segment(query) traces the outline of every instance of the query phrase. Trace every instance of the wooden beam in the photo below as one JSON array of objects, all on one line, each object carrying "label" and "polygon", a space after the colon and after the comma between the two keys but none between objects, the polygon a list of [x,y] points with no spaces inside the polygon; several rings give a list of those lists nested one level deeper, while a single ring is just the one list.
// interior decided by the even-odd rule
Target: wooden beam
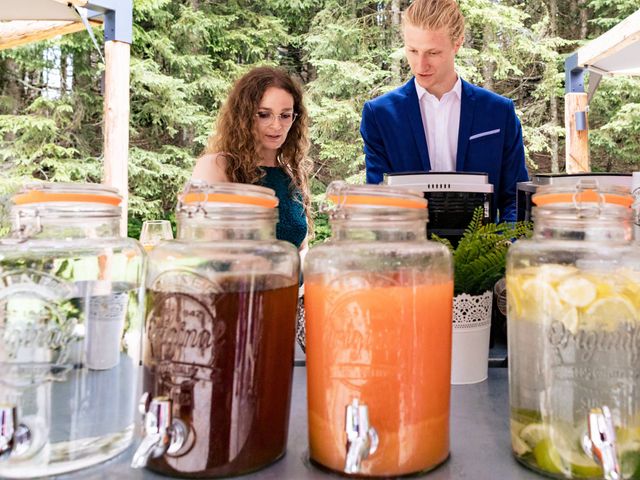
[{"label": "wooden beam", "polygon": [[579,66],[583,67],[594,64],[603,58],[610,56],[623,49],[640,40],[640,10],[638,10],[611,29],[604,33],[600,36],[590,41],[576,52],[578,57],[577,62]]},{"label": "wooden beam", "polygon": [[127,236],[128,188],[128,158],[129,136],[129,108],[130,44],[116,41],[106,41],[105,46],[105,62],[106,60],[104,95],[104,183],[118,189],[123,198],[121,226],[121,234]]},{"label": "wooden beam", "polygon": [[72,4],[79,7],[84,7],[87,3],[88,0],[53,0],[57,2],[64,4],[68,6]]},{"label": "wooden beam", "polygon": [[[61,35],[73,33],[84,30],[85,28],[82,22],[49,21],[11,21],[0,23],[0,50],[17,47],[29,43],[46,40]],[[103,22],[89,21],[94,26],[99,26]]]},{"label": "wooden beam", "polygon": [[587,93],[567,93],[565,96],[565,118],[566,140],[566,162],[565,167],[566,173],[577,173],[590,172],[590,166],[588,142],[588,130],[577,130],[575,112],[586,112],[588,103],[587,102],[588,97]]}]

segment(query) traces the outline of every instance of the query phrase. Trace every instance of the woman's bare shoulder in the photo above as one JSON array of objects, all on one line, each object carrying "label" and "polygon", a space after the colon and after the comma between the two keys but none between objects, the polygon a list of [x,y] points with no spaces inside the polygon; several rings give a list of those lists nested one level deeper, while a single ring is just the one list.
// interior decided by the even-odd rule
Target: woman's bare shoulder
[{"label": "woman's bare shoulder", "polygon": [[210,182],[224,182],[228,181],[226,173],[227,161],[226,156],[221,151],[216,153],[207,153],[198,158],[191,176],[193,180],[202,180]]}]

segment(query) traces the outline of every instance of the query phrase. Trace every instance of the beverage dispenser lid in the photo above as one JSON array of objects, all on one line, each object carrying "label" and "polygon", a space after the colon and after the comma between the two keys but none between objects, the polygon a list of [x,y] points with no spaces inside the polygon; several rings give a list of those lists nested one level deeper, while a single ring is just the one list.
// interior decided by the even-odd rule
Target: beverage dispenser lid
[{"label": "beverage dispenser lid", "polygon": [[122,197],[118,194],[118,190],[101,184],[79,183],[30,183],[25,185],[17,194],[12,197],[12,204],[17,205],[45,204],[56,203],[92,203],[119,206],[122,201]]},{"label": "beverage dispenser lid", "polygon": [[617,187],[611,187],[607,189],[588,188],[584,189],[574,189],[551,187],[540,187],[538,193],[532,196],[533,203],[539,207],[560,204],[599,203],[613,205],[617,205],[630,208],[633,202],[633,198],[629,193],[628,189]]},{"label": "beverage dispenser lid", "polygon": [[343,181],[334,181],[327,188],[327,197],[337,208],[344,207],[389,207],[415,209],[427,209],[427,201],[421,193],[411,191],[404,189],[394,188],[384,185],[356,185],[348,184]]},{"label": "beverage dispenser lid", "polygon": [[189,181],[186,185],[182,194],[179,199],[179,207],[207,204],[223,204],[231,206],[254,206],[266,208],[274,208],[278,206],[279,201],[275,195],[275,191],[270,188],[247,184],[227,182],[217,182]]}]

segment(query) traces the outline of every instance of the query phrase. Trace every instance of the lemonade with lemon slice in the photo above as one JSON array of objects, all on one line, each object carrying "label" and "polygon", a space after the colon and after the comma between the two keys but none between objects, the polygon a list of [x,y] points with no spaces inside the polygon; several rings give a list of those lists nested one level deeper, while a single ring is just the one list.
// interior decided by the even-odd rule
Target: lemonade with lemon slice
[{"label": "lemonade with lemon slice", "polygon": [[640,272],[623,266],[610,269],[582,268],[577,264],[546,264],[508,269],[506,278],[509,327],[511,426],[512,451],[518,460],[534,470],[558,478],[603,478],[603,470],[582,447],[583,438],[587,432],[587,415],[590,408],[606,405],[611,408],[617,439],[617,455],[624,478],[640,478]]}]

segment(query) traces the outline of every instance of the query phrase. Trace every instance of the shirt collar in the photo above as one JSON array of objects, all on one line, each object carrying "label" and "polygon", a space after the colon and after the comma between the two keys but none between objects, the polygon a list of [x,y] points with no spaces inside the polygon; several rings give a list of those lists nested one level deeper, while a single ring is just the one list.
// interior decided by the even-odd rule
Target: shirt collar
[{"label": "shirt collar", "polygon": [[[427,96],[426,98],[432,101],[438,101],[437,98],[421,86],[414,77],[414,82],[418,98],[421,100],[423,96]],[[445,93],[441,98],[441,100],[446,96],[452,93],[456,96],[458,100],[461,99],[461,89],[462,91],[461,82],[461,77],[458,75],[455,83],[451,90]]]}]

